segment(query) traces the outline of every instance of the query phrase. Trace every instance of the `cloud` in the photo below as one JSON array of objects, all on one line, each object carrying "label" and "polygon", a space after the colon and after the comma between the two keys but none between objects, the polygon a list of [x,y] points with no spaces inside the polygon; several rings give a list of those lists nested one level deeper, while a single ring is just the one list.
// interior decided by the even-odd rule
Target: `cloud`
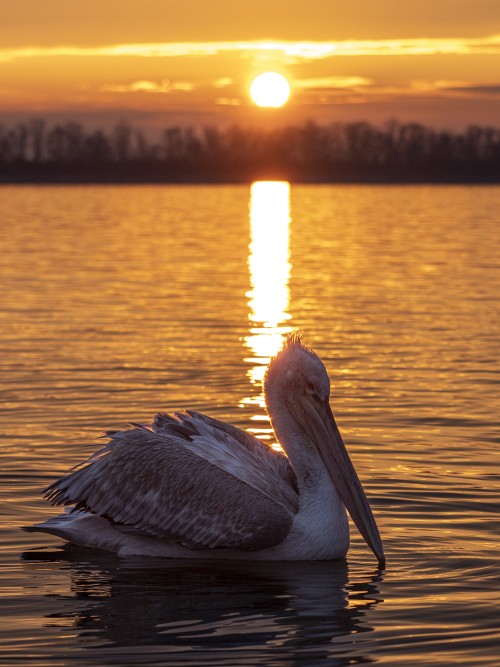
[{"label": "cloud", "polygon": [[241,104],[241,100],[234,98],[225,97],[215,98],[215,104],[217,105],[228,106],[240,106]]},{"label": "cloud", "polygon": [[229,77],[224,77],[217,79],[214,83],[215,88],[220,88],[227,87],[233,84],[233,80]]},{"label": "cloud", "polygon": [[454,92],[471,94],[475,96],[478,95],[488,95],[496,96],[500,95],[500,84],[494,85],[479,85],[471,84],[464,86],[450,86],[447,90]]},{"label": "cloud", "polygon": [[192,83],[183,81],[171,82],[166,78],[159,82],[144,80],[135,81],[129,84],[106,84],[100,87],[101,92],[120,93],[132,93],[136,92],[157,93],[168,93],[178,91],[191,92],[194,88]]},{"label": "cloud", "polygon": [[235,52],[245,56],[266,53],[298,60],[313,60],[344,56],[364,56],[425,55],[448,54],[454,55],[475,54],[500,54],[500,34],[478,38],[433,38],[325,41],[241,41],[148,43],[122,44],[97,47],[87,47],[67,46],[45,47],[7,48],[0,49],[0,62],[10,62],[21,59],[51,57],[128,57],[151,58],[192,57],[215,56],[222,53]]},{"label": "cloud", "polygon": [[424,98],[438,100],[458,98],[463,99],[492,99],[500,96],[500,83],[494,82],[475,82],[460,80],[430,79],[426,80],[420,79],[411,80],[405,83],[391,84],[380,84],[370,78],[353,77],[328,77],[304,79],[293,82],[297,93],[296,104],[360,104],[395,100]]},{"label": "cloud", "polygon": [[500,83],[494,82],[495,83],[475,82],[456,80],[416,80],[411,82],[410,86],[412,90],[418,93],[462,93],[470,95],[491,95],[495,96],[500,94]]},{"label": "cloud", "polygon": [[333,89],[345,89],[356,88],[362,86],[368,86],[373,84],[373,80],[364,77],[354,76],[334,76],[332,77],[327,77],[311,78],[298,80],[294,80],[293,85],[296,89],[314,90]]}]

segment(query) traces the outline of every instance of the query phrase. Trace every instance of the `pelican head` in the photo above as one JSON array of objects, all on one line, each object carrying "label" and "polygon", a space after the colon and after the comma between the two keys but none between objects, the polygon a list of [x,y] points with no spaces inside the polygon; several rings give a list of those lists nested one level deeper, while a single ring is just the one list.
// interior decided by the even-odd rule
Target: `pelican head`
[{"label": "pelican head", "polygon": [[330,383],[325,366],[316,354],[302,344],[300,335],[294,334],[288,336],[282,348],[270,364],[264,380],[264,389],[269,413],[276,435],[288,454],[292,454],[292,443],[299,443],[303,451],[302,460],[308,460],[310,454],[318,455],[328,472],[339,496],[361,534],[378,560],[380,567],[385,567],[385,557],[379,532],[365,493],[344,444],[330,407]]}]

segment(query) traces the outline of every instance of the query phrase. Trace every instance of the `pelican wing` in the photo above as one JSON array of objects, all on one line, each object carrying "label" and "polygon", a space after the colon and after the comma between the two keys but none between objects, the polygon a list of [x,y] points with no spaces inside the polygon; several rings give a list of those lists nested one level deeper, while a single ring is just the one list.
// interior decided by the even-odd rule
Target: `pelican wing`
[{"label": "pelican wing", "polygon": [[53,505],[75,505],[107,518],[123,530],[159,537],[194,548],[226,548],[258,550],[280,543],[287,535],[298,507],[298,497],[286,458],[274,452],[262,443],[234,427],[227,429],[219,426],[221,422],[193,413],[174,417],[158,414],[152,427],[136,426],[129,430],[109,433],[110,440],[104,448],[46,489],[45,495]]},{"label": "pelican wing", "polygon": [[193,411],[184,413],[178,413],[175,417],[161,413],[155,416],[153,429],[164,434],[183,435],[187,440],[186,446],[206,460],[239,477],[242,481],[246,481],[269,496],[280,501],[294,513],[298,512],[298,488],[295,475],[287,457],[279,451],[274,450],[252,435],[232,425]]}]

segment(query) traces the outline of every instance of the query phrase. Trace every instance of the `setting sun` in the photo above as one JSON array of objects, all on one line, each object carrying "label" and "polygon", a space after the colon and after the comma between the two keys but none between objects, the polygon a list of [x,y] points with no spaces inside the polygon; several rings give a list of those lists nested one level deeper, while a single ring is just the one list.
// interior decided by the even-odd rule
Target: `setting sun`
[{"label": "setting sun", "polygon": [[250,87],[250,96],[257,106],[264,107],[272,107],[276,108],[281,107],[287,102],[290,95],[290,85],[287,79],[283,76],[275,72],[265,72],[256,77],[253,81]]}]

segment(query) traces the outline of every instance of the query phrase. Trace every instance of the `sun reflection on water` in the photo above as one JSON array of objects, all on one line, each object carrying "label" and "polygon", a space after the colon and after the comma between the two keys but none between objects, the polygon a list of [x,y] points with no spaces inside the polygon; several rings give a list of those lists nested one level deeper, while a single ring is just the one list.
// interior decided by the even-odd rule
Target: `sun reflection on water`
[{"label": "sun reflection on water", "polygon": [[249,247],[249,270],[252,289],[247,293],[249,309],[249,335],[244,338],[245,345],[250,349],[251,355],[244,360],[251,365],[247,372],[250,382],[259,389],[259,394],[243,398],[240,405],[257,407],[262,410],[251,419],[264,425],[250,430],[262,439],[271,439],[272,430],[269,425],[267,417],[263,411],[265,405],[262,389],[262,382],[269,360],[278,350],[281,344],[283,334],[292,331],[292,327],[286,324],[291,317],[288,311],[290,298],[289,285],[291,266],[289,261],[290,207],[290,186],[288,182],[268,181],[252,183],[249,209],[250,213],[251,240]]}]

